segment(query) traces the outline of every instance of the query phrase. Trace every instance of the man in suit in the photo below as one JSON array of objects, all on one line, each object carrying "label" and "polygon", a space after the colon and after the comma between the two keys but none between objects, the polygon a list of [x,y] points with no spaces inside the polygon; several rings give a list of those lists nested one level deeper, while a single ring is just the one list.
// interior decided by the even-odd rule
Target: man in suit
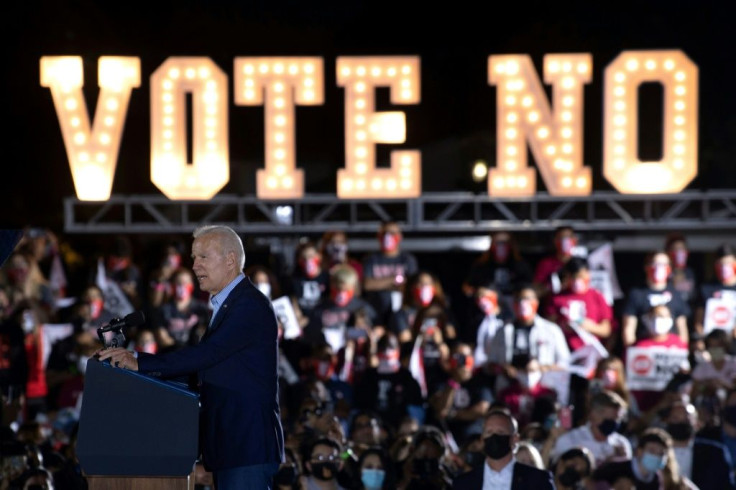
[{"label": "man in suit", "polygon": [[199,344],[163,355],[135,354],[123,349],[108,349],[100,352],[100,360],[110,359],[113,366],[139,371],[153,376],[170,377],[197,372],[199,377],[201,407],[201,446],[205,467],[213,472],[217,489],[270,489],[272,476],[276,473],[283,458],[284,445],[278,400],[277,361],[277,324],[271,303],[242,273],[245,261],[245,254],[241,240],[232,229],[222,226],[207,226],[195,230],[192,248],[193,268],[201,289],[210,293],[213,313],[208,330]]},{"label": "man in suit", "polygon": [[515,419],[506,411],[499,409],[492,409],[485,416],[483,432],[485,460],[485,464],[457,477],[453,485],[453,490],[518,490],[525,489],[546,490],[554,490],[555,488],[551,472],[542,470],[517,462],[514,456],[516,446],[519,441],[518,425]]}]

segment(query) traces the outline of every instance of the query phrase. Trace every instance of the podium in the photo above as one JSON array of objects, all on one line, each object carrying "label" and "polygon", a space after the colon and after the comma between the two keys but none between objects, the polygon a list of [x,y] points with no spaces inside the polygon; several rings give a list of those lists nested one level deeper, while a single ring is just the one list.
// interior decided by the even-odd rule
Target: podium
[{"label": "podium", "polygon": [[91,358],[87,364],[77,444],[77,454],[91,490],[101,489],[126,490],[182,490],[194,488],[193,468],[198,455],[199,398],[197,394],[190,391],[182,384],[164,381],[135,372],[114,367]]}]

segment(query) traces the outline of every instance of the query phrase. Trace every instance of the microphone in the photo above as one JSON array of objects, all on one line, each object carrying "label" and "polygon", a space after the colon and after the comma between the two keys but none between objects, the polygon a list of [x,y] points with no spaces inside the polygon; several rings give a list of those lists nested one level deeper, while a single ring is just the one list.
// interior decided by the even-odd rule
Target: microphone
[{"label": "microphone", "polygon": [[124,327],[136,327],[145,324],[145,315],[140,311],[136,311],[129,314],[122,319],[114,318],[106,325],[97,330],[101,333],[118,330]]}]

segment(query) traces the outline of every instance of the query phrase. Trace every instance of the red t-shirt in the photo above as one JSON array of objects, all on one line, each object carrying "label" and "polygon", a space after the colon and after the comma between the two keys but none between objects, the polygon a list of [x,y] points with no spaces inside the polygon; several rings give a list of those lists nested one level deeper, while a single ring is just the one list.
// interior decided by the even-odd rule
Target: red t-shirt
[{"label": "red t-shirt", "polygon": [[604,320],[612,321],[613,317],[612,310],[601,293],[590,287],[585,293],[577,294],[567,290],[553,296],[545,308],[545,313],[548,317],[556,319],[556,323],[560,326],[566,339],[571,352],[576,350],[585,345],[583,341],[569,326],[570,321],[579,318],[586,318],[598,323]]},{"label": "red t-shirt", "polygon": [[541,259],[536,268],[533,281],[537,284],[551,286],[550,278],[552,274],[558,272],[564,264],[563,262],[553,255]]}]

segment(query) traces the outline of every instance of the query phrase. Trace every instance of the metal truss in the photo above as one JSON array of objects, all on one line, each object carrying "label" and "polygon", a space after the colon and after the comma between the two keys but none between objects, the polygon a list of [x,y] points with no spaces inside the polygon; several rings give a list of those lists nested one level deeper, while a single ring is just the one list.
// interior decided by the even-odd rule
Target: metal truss
[{"label": "metal truss", "polygon": [[70,197],[64,200],[65,231],[69,233],[190,233],[195,227],[205,224],[225,224],[242,233],[270,235],[314,234],[337,228],[349,233],[374,233],[381,222],[387,220],[399,221],[405,232],[426,235],[461,233],[481,233],[499,229],[514,231],[547,231],[561,225],[570,225],[580,231],[695,231],[732,232],[736,227],[736,190],[711,190],[707,191],[687,191],[672,195],[626,195],[613,192],[597,192],[585,197],[556,197],[541,193],[527,199],[498,199],[470,193],[426,193],[417,199],[385,200],[339,200],[334,195],[318,194],[291,201],[265,201],[252,196],[219,195],[208,201],[172,201],[161,195],[113,196],[106,202],[84,202]]}]

